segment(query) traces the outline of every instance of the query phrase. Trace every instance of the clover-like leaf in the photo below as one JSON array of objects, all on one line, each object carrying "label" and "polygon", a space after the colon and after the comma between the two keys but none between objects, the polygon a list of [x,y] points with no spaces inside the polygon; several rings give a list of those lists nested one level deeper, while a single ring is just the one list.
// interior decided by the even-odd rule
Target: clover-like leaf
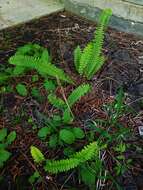
[{"label": "clover-like leaf", "polygon": [[60,135],[59,136],[61,140],[68,144],[70,144],[74,143],[75,139],[75,137],[74,133],[67,129],[64,129],[60,130]]}]

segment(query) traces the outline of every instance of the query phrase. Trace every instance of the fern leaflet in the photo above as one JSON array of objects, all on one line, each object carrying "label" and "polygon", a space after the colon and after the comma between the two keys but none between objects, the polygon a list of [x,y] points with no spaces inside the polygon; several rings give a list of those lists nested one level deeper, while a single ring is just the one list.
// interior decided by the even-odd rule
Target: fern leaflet
[{"label": "fern leaflet", "polygon": [[79,69],[79,64],[82,52],[80,47],[78,45],[77,47],[74,51],[74,59],[75,67],[78,72]]},{"label": "fern leaflet", "polygon": [[104,34],[103,27],[101,27],[97,29],[95,35],[95,40],[96,40],[93,44],[92,55],[88,65],[87,66],[84,73],[86,73],[87,76],[90,80],[89,76],[90,76],[92,72],[92,68],[96,67],[96,65],[100,63],[98,62],[99,58],[101,55],[103,42],[104,38]]},{"label": "fern leaflet", "polygon": [[94,64],[94,62],[93,63],[93,65],[89,71],[87,75],[88,80],[89,79],[92,78],[92,77],[94,74],[95,73],[100,70],[100,69],[103,65],[105,61],[105,57],[104,56],[100,56],[99,58],[98,56],[98,62],[97,59],[93,61],[95,61],[96,61],[97,64]]},{"label": "fern leaflet", "polygon": [[74,90],[69,96],[67,100],[70,107],[71,107],[83,96],[87,93],[90,89],[91,88],[89,84],[83,84],[81,85]]},{"label": "fern leaflet", "polygon": [[51,173],[55,173],[64,172],[74,168],[78,166],[80,162],[79,161],[78,159],[74,158],[69,158],[71,159],[59,160],[56,161],[52,160],[47,160],[46,162],[46,166],[44,167],[45,171],[47,171]]},{"label": "fern leaflet", "polygon": [[66,105],[64,101],[56,96],[56,95],[53,94],[49,94],[48,97],[49,102],[55,107],[58,108],[62,109],[66,107]]},{"label": "fern leaflet", "polygon": [[91,56],[92,58],[93,48],[93,44],[92,43],[88,43],[86,47],[85,47],[81,56],[79,68],[78,72],[82,75],[84,71],[84,70],[86,67],[90,62]]},{"label": "fern leaflet", "polygon": [[73,155],[73,158],[79,159],[81,163],[82,162],[85,162],[89,160],[94,157],[95,153],[97,154],[99,150],[98,144],[96,142],[92,142],[94,143],[91,143],[83,148],[80,152],[74,154],[76,155]]},{"label": "fern leaflet", "polygon": [[104,31],[105,30],[109,22],[110,18],[112,14],[112,10],[110,9],[106,9],[102,11],[100,16],[99,19],[99,25],[102,25],[104,27]]}]

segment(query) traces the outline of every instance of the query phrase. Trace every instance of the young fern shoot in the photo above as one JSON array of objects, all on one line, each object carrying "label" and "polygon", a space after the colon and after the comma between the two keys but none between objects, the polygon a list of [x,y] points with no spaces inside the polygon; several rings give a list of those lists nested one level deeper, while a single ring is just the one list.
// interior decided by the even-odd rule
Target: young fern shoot
[{"label": "young fern shoot", "polygon": [[95,33],[94,38],[91,42],[90,41],[82,51],[78,45],[77,47],[74,51],[74,61],[75,67],[77,71],[80,75],[83,75],[88,78],[86,79],[91,79],[96,72],[100,70],[105,61],[105,58],[102,53],[102,48],[104,40],[104,36],[105,30],[108,24],[110,18],[112,14],[112,11],[109,9],[105,9],[101,14],[99,19],[99,23]]}]

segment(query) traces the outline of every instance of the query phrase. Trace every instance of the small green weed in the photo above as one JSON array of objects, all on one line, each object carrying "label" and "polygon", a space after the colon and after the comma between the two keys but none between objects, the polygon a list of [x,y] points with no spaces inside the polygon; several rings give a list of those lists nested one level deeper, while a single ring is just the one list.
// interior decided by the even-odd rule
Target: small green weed
[{"label": "small green weed", "polygon": [[28,94],[28,92],[26,86],[23,84],[19,83],[18,85],[17,83],[16,89],[19,94],[19,95],[23,96],[27,96]]},{"label": "small green weed", "polygon": [[11,132],[10,131],[9,135],[6,128],[4,128],[0,130],[0,168],[3,167],[4,163],[10,158],[11,154],[9,151],[7,151],[8,146],[16,139],[16,133],[15,131]]},{"label": "small green weed", "polygon": [[72,91],[70,95],[66,98],[63,92],[64,100],[63,100],[60,98],[56,97],[56,95],[52,93],[53,94],[49,94],[48,99],[51,104],[55,107],[62,110],[63,112],[63,122],[66,123],[70,123],[74,118],[73,114],[71,110],[71,109],[75,103],[79,100],[80,100],[80,98],[86,94],[91,90],[91,86],[88,84],[82,84]]}]

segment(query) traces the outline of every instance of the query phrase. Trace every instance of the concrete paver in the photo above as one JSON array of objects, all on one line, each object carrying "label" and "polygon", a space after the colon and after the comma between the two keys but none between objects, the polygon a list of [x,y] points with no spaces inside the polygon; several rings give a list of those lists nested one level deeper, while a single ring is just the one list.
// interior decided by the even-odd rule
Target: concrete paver
[{"label": "concrete paver", "polygon": [[47,15],[64,9],[64,5],[57,0],[0,0],[0,30],[8,27],[32,20],[32,19]]}]

